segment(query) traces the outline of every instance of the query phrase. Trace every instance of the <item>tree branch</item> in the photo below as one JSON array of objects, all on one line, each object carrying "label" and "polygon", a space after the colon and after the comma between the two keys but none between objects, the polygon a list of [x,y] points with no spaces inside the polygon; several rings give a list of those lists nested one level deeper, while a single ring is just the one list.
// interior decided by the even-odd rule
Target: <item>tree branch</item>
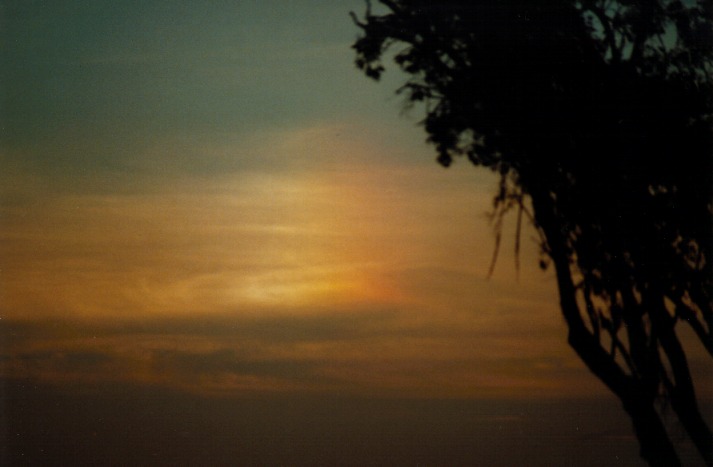
[{"label": "tree branch", "polygon": [[595,5],[593,1],[587,2],[586,8],[595,15],[604,29],[605,39],[612,53],[612,61],[618,64],[621,60],[621,51],[616,42],[616,34],[612,27],[611,23],[612,19],[607,16],[605,11]]},{"label": "tree branch", "polygon": [[669,361],[674,376],[675,384],[669,391],[672,406],[678,417],[684,427],[708,466],[713,466],[713,434],[701,416],[686,356],[674,329],[674,320],[668,313],[663,302],[663,297],[659,295],[655,298],[649,296],[655,292],[647,294],[653,326],[657,331],[661,345]]},{"label": "tree branch", "polygon": [[688,323],[691,327],[709,354],[713,357],[713,336],[703,326],[696,315],[697,312],[680,300],[677,300],[675,314]]}]

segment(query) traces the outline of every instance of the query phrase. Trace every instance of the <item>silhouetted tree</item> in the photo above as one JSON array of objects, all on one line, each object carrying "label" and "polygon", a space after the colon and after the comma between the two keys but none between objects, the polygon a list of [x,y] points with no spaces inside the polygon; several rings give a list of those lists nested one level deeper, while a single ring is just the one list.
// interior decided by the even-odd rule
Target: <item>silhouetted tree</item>
[{"label": "silhouetted tree", "polygon": [[633,423],[643,457],[650,465],[678,465],[680,461],[657,408],[662,401],[669,404],[708,465],[713,465],[712,433],[701,416],[684,348],[675,331],[679,324],[689,325],[713,356],[712,248],[712,117],[713,1],[709,0],[380,0],[380,13],[374,13],[369,2],[364,17],[352,16],[363,32],[354,45],[357,66],[375,80],[383,74],[385,59],[391,57],[409,78],[399,90],[408,103],[424,103],[426,115],[423,124],[441,164],[447,166],[460,156],[501,174],[500,190],[495,197],[495,212],[500,218],[511,209],[531,218],[541,235],[542,267],[554,266],[558,284],[561,310],[569,329],[568,342],[587,366],[621,400]]}]

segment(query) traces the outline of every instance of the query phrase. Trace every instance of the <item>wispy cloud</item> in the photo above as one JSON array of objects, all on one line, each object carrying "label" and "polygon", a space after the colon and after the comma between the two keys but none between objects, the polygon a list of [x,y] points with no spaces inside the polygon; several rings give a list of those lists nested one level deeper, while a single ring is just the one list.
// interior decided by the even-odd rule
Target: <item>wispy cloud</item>
[{"label": "wispy cloud", "polygon": [[[112,379],[178,386],[191,391],[347,391],[383,393],[402,390],[413,394],[444,395],[488,394],[506,390],[522,396],[565,389],[572,379],[571,354],[563,341],[552,277],[535,269],[535,243],[524,245],[521,276],[515,280],[512,252],[504,251],[496,275],[486,278],[493,245],[492,231],[484,216],[495,180],[467,171],[443,171],[429,165],[401,163],[399,156],[384,164],[392,148],[377,136],[361,135],[349,124],[324,124],[258,134],[244,145],[236,140],[217,151],[211,139],[200,152],[228,158],[230,154],[262,154],[271,161],[238,167],[208,176],[179,169],[165,175],[153,188],[130,191],[34,190],[18,172],[14,179],[23,195],[5,206],[0,255],[4,275],[0,313],[9,335],[3,362],[4,374],[53,380]],[[175,151],[160,145],[145,159],[159,167]],[[291,159],[286,170],[272,170],[273,161]]]},{"label": "wispy cloud", "polygon": [[311,392],[382,396],[392,394],[439,397],[487,396],[508,394],[521,397],[570,393],[578,368],[568,368],[572,361],[555,350],[548,339],[495,336],[475,327],[456,334],[433,335],[428,331],[440,321],[411,323],[406,310],[386,310],[378,312],[365,308],[326,310],[319,314],[281,311],[271,315],[263,313],[239,313],[216,316],[170,317],[112,324],[102,320],[93,324],[59,320],[35,323],[5,322],[5,330],[11,338],[2,358],[3,377],[35,379],[46,382],[93,382],[114,381],[170,386],[196,393],[246,395],[266,392]]}]

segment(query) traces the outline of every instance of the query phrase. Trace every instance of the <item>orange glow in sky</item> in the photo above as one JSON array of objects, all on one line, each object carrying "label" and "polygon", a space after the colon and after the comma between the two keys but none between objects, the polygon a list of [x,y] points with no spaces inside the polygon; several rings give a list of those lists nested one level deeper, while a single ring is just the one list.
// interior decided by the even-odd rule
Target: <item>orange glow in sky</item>
[{"label": "orange glow in sky", "polygon": [[537,269],[538,248],[531,228],[524,230],[519,274],[515,269],[513,220],[506,221],[501,254],[493,277],[487,277],[495,239],[487,217],[496,185],[494,175],[461,161],[448,170],[439,167],[419,125],[420,109],[400,111],[401,103],[393,93],[404,77],[389,73],[379,85],[367,80],[355,69],[350,45],[357,34],[347,12],[364,10],[363,1],[178,2],[115,2],[77,0],[68,2],[8,2],[3,11],[0,155],[0,376],[63,384],[93,382],[156,384],[200,393],[241,395],[268,392],[299,392],[420,397],[546,397],[601,394],[606,391],[568,348],[552,273]]}]

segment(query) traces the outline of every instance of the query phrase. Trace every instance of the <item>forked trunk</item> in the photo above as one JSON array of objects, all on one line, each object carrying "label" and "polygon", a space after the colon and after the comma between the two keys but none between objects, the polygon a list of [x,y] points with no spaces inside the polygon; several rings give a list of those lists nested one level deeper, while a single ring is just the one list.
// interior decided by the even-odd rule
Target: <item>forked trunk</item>
[{"label": "forked trunk", "polygon": [[640,455],[650,466],[680,466],[680,460],[660,418],[654,406],[654,400],[632,376],[625,373],[618,365],[610,354],[603,349],[599,341],[585,325],[576,300],[576,289],[573,283],[569,257],[562,229],[557,219],[551,199],[546,192],[531,192],[537,222],[545,235],[549,252],[554,264],[557,278],[561,310],[569,329],[568,342],[586,365],[622,402],[633,423],[635,433],[640,444]]}]

